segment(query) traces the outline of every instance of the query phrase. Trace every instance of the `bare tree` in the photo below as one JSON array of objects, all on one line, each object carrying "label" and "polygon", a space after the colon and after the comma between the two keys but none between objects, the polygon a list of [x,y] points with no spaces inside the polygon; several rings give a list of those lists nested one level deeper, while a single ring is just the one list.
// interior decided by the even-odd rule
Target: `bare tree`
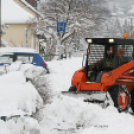
[{"label": "bare tree", "polygon": [[[1,28],[6,28],[4,27],[8,28],[10,26],[3,24],[2,23],[0,31],[0,35],[1,37],[6,34],[6,31]],[[8,46],[8,43],[3,39],[0,40],[1,41],[0,46],[0,47],[4,47]]]},{"label": "bare tree", "polygon": [[[99,7],[94,6],[99,0],[94,1],[96,2],[91,2],[88,0],[53,0],[49,2],[49,1],[40,2],[38,9],[44,16],[43,20],[42,18],[37,19],[36,31],[38,35],[42,36],[45,38],[49,38],[57,40],[54,43],[56,44],[51,44],[51,46],[55,47],[55,54],[56,54],[63,52],[65,49],[65,44],[69,45],[70,43],[71,45],[71,40],[84,38],[85,37],[93,37],[95,32],[95,31],[99,31],[102,30],[103,26],[107,19],[106,17],[108,16],[109,12],[107,8],[100,5],[97,6]],[[66,24],[66,32],[64,33],[57,33],[57,22],[65,22]]]}]

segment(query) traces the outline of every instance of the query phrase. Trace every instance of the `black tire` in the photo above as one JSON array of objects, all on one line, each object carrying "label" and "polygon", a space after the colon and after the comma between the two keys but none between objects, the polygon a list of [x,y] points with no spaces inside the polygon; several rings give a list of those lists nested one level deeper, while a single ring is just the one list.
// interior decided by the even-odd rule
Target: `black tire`
[{"label": "black tire", "polygon": [[134,88],[131,93],[131,97],[132,101],[131,102],[131,107],[134,114]]},{"label": "black tire", "polygon": [[131,96],[128,89],[127,90],[126,86],[120,85],[116,85],[118,86],[115,86],[109,90],[109,94],[110,94],[112,99],[114,103],[114,106],[119,110],[117,111],[122,112],[128,110],[129,106],[130,108],[131,100]]},{"label": "black tire", "polygon": [[77,91],[76,86],[71,86],[69,89],[69,91]]}]

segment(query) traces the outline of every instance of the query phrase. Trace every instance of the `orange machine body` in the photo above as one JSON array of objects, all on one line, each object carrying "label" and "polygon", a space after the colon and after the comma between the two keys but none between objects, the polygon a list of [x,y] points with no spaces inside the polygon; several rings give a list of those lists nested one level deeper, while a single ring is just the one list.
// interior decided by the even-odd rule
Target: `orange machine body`
[{"label": "orange machine body", "polygon": [[[114,102],[114,106],[120,111],[124,111],[129,109],[130,105],[134,113],[134,40],[132,39],[127,39],[127,37],[125,34],[125,39],[117,38],[85,38],[86,42],[88,43],[88,47],[86,55],[83,55],[83,59],[82,64],[84,67],[81,69],[76,71],[73,76],[72,79],[71,86],[69,89],[69,93],[71,94],[80,95],[78,94],[88,95],[87,100],[85,101],[94,102],[94,101],[98,102],[99,98],[101,102],[101,98],[98,97],[98,93],[100,96],[104,94],[104,98],[103,102],[105,101],[108,96],[110,96],[112,101]],[[107,65],[107,69],[103,61],[105,61],[107,56],[108,57],[112,59],[112,65],[110,69],[110,64]],[[90,97],[88,96],[94,94],[95,97],[93,99],[93,95]],[[111,53],[111,58],[109,54],[109,53]]]},{"label": "orange machine body", "polygon": [[[134,76],[130,76],[129,73],[130,75],[133,71],[134,73],[134,60],[132,60],[132,61],[126,64],[122,65],[114,70],[110,71],[112,72],[109,72],[104,73],[101,79],[101,83],[97,83],[91,82],[88,80],[87,80],[84,72],[84,68],[81,69],[75,72],[72,78],[71,84],[75,86],[76,86],[78,92],[79,91],[108,91],[112,86],[119,85],[119,84],[124,85],[128,88],[131,93],[132,89],[134,89]],[[109,77],[108,75],[110,73]]]}]

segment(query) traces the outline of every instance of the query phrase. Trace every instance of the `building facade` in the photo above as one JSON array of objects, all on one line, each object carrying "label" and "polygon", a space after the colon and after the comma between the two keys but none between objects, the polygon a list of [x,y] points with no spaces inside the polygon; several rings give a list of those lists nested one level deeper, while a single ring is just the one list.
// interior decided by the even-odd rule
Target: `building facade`
[{"label": "building facade", "polygon": [[[2,24],[3,24],[9,27],[2,27],[3,30],[6,31],[6,34],[3,35],[2,38],[5,42],[7,42],[9,47],[19,47],[17,46],[23,47],[27,47],[32,48],[38,51],[38,41],[36,35],[34,33],[34,27],[32,23],[32,21],[35,17],[34,14],[29,13],[24,9],[21,7],[25,5],[19,5],[13,0],[2,0],[2,12],[1,16]],[[19,0],[17,1],[20,2]],[[8,16],[10,17],[5,17]],[[8,12],[7,10],[8,8]],[[8,3],[10,4],[7,4]]]},{"label": "building facade", "polygon": [[6,24],[10,27],[8,28],[6,28],[6,27],[2,29],[6,31],[6,34],[2,36],[2,40],[3,38],[8,44],[8,46],[14,46],[27,47],[31,48],[29,47],[36,49],[37,40],[35,35],[33,33],[33,29],[31,25],[29,24],[8,24],[8,23]]}]

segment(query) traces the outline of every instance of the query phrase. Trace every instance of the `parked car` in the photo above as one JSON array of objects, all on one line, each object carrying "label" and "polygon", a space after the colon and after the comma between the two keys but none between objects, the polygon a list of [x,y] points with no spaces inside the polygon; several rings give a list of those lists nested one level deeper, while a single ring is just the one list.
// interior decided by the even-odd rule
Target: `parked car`
[{"label": "parked car", "polygon": [[14,48],[16,49],[10,48],[11,49],[5,48],[0,48],[0,66],[4,65],[5,64],[11,64],[11,63],[16,61],[20,61],[24,64],[28,63],[32,64],[36,66],[41,66],[47,70],[47,73],[51,73],[49,71],[49,69],[47,65],[43,60],[41,56],[39,55],[40,54],[31,49],[26,49]]}]

